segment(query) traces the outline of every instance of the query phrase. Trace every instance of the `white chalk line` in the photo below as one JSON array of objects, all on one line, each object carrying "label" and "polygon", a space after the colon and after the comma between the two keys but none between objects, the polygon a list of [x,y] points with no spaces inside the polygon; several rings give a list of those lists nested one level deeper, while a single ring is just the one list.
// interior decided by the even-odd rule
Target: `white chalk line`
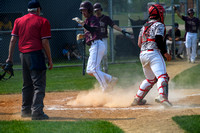
[{"label": "white chalk line", "polygon": [[[164,107],[163,106],[142,107],[72,107],[68,108],[63,106],[55,105],[48,105],[44,107],[46,108],[44,109],[49,110],[69,110],[73,111],[74,109],[74,111],[85,110],[85,111],[92,110],[105,110],[103,111],[107,110],[109,111],[124,110],[153,110],[164,109]],[[185,105],[175,105],[170,109],[189,109],[200,108],[200,104],[199,106]],[[66,98],[62,100],[52,100],[55,101],[67,101],[72,99],[75,97],[70,97]],[[194,96],[199,96],[200,94],[199,92],[198,94],[185,95],[187,96],[185,97]]]},{"label": "white chalk line", "polygon": [[[52,106],[46,106],[45,109],[48,110],[55,110],[60,111],[58,110],[62,111],[60,110],[73,111],[80,111],[81,109],[81,111],[85,110],[83,111],[96,110],[109,111],[124,110],[153,110],[164,109],[164,107],[162,106],[143,107],[123,107],[119,108],[121,107],[114,108],[116,107],[112,108],[114,107],[111,108],[107,107],[109,108],[103,107],[83,107],[77,108],[73,107],[69,108],[61,106],[54,105]],[[171,108],[168,109],[189,109],[200,108],[200,106],[183,105],[182,105],[175,105]]]}]

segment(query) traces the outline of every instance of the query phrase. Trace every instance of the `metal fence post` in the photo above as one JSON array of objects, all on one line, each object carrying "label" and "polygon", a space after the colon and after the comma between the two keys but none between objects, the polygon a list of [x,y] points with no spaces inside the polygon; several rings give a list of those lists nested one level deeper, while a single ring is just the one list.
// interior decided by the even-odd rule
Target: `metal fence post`
[{"label": "metal fence post", "polygon": [[[112,62],[112,63],[116,62],[114,60],[114,47],[113,38],[114,40],[113,33],[113,29],[111,28],[109,28],[109,32],[110,42],[110,50]],[[112,20],[113,18],[112,5],[112,0],[109,0],[109,15]]]},{"label": "metal fence post", "polygon": [[187,15],[187,11],[188,5],[187,0],[185,0],[185,15]]},{"label": "metal fence post", "polygon": [[[175,59],[175,25],[174,27],[175,19],[174,11],[172,8],[172,47],[171,45],[172,53],[172,59]],[[173,8],[174,5],[174,0],[171,0],[171,4]]]}]

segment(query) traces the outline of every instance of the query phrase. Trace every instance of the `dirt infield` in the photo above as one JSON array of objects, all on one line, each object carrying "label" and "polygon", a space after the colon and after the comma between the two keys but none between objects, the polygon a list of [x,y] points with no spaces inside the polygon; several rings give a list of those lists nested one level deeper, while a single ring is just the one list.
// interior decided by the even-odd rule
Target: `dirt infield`
[{"label": "dirt infield", "polygon": [[[121,128],[126,132],[134,133],[145,132],[160,132],[164,133],[173,132],[179,133],[180,132],[185,132],[177,126],[175,122],[172,121],[171,117],[178,115],[193,115],[200,114],[200,89],[185,89],[180,90],[173,87],[173,83],[170,83],[171,88],[170,89],[169,99],[173,104],[173,108],[168,109],[164,109],[161,105],[154,102],[154,98],[157,96],[157,92],[156,88],[153,88],[147,97],[148,104],[141,106],[129,106],[131,103],[136,92],[138,88],[138,84],[129,88],[118,88],[116,87],[114,91],[107,94],[103,93],[97,89],[82,92],[76,91],[63,92],[55,93],[47,93],[45,99],[45,112],[50,116],[50,120],[70,121],[79,120],[107,120],[115,124]],[[0,120],[30,120],[30,118],[23,119],[20,117],[21,99],[21,94],[14,94],[12,95],[0,95]],[[168,75],[172,78],[177,74],[195,65],[196,64],[189,64],[185,62],[181,61],[173,61],[167,64]]]}]

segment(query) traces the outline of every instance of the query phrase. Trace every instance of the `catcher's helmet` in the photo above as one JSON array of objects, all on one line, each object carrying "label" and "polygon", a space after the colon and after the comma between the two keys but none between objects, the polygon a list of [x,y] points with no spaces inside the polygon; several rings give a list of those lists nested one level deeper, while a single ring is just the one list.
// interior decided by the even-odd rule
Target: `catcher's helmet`
[{"label": "catcher's helmet", "polygon": [[160,20],[163,24],[164,22],[164,14],[165,10],[162,5],[158,4],[154,4],[156,5],[152,5],[149,9],[149,18],[152,19],[156,19],[160,18]]},{"label": "catcher's helmet", "polygon": [[194,16],[194,10],[191,8],[190,7],[187,11],[187,13],[188,15],[193,14]]},{"label": "catcher's helmet", "polygon": [[87,1],[83,1],[80,5],[80,6],[79,10],[82,11],[80,10],[87,9],[88,11],[88,13],[92,14],[93,12],[93,6],[91,2]]},{"label": "catcher's helmet", "polygon": [[100,3],[96,3],[93,5],[94,11],[101,10],[102,11],[103,10],[101,4]]}]

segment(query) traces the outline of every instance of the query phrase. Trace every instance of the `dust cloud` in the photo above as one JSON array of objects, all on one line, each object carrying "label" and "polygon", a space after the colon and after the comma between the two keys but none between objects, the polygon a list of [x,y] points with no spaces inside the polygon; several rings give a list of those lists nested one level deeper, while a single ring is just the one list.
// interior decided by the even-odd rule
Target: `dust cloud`
[{"label": "dust cloud", "polygon": [[[138,88],[141,82],[139,82],[134,85],[129,87],[130,88],[125,88],[117,87],[119,86],[114,87],[113,91],[109,92],[102,92],[102,91],[98,85],[95,85],[94,89],[87,91],[80,92],[75,99],[71,100],[68,103],[67,101],[67,105],[74,106],[80,106],[99,107],[130,107],[131,103],[132,103],[135,96],[138,90]],[[185,90],[175,89],[175,87],[173,83],[171,81],[169,84],[169,100],[173,105],[173,102],[175,102],[186,97],[191,94],[189,92],[185,93]],[[157,88],[157,84],[154,85],[154,86],[146,96],[145,99],[147,100],[147,104],[155,104],[154,100],[155,98],[158,94]]]},{"label": "dust cloud", "polygon": [[114,87],[113,91],[109,92],[102,92],[102,90],[96,84],[94,88],[94,89],[88,91],[80,92],[76,98],[77,99],[72,100],[67,103],[67,105],[76,106],[82,106],[99,107],[126,107],[130,106],[132,102],[137,91],[138,87],[132,87],[124,89],[119,87]]}]

